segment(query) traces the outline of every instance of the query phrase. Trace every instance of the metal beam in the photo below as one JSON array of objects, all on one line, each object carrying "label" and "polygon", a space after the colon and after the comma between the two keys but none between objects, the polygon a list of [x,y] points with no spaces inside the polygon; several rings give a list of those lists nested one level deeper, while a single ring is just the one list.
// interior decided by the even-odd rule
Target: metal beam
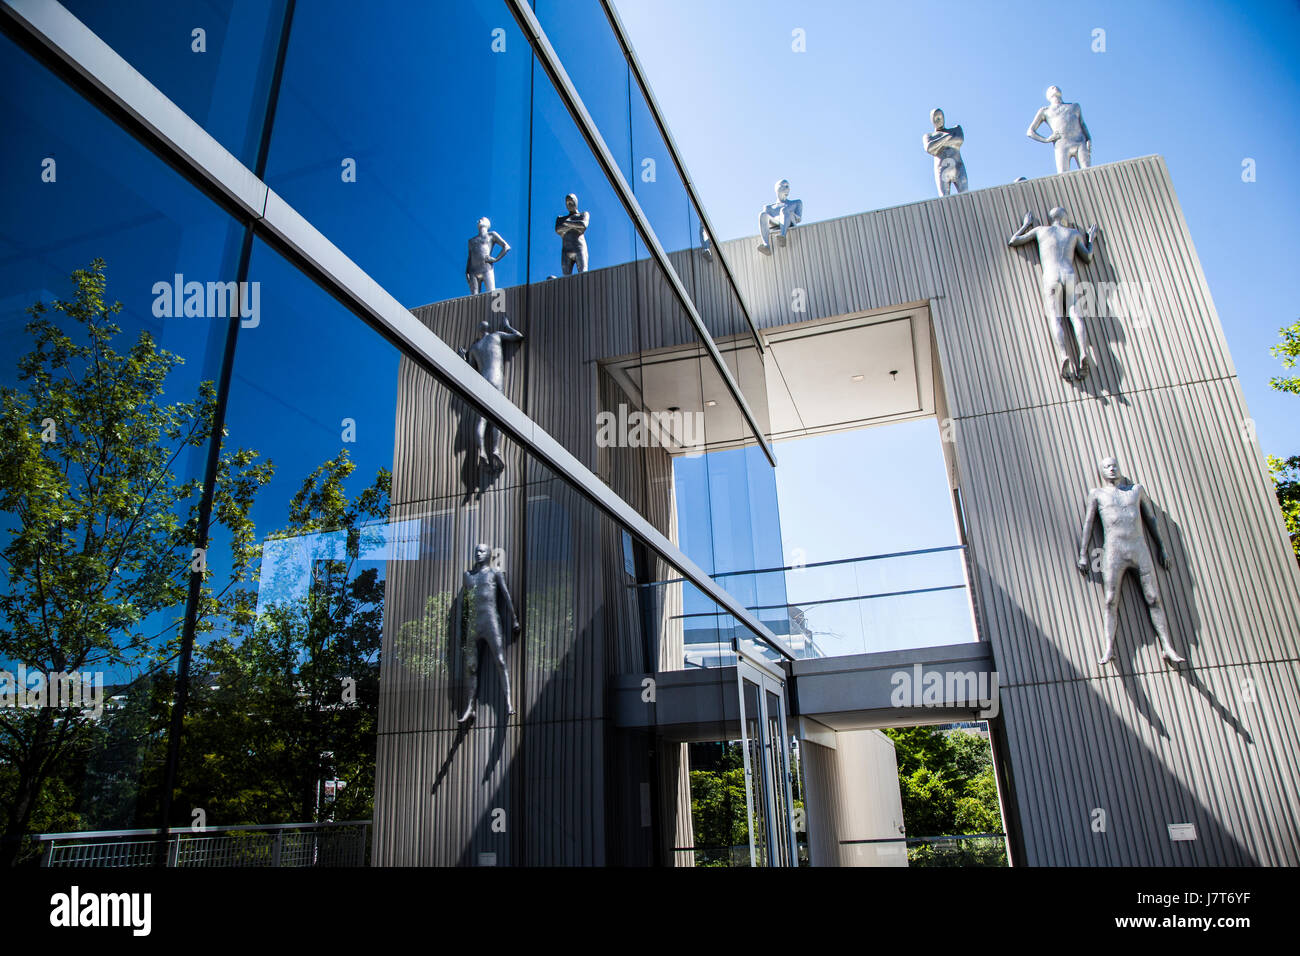
[{"label": "metal beam", "polygon": [[[60,4],[52,0],[2,0],[0,11],[30,47],[63,72],[65,80],[100,90],[110,116],[197,185],[226,198],[267,244],[303,269],[309,277],[453,391],[499,425],[512,438],[606,513],[636,535],[778,654],[795,659],[778,638],[622,498],[506,398],[302,216]],[[717,351],[705,337],[717,361]]]},{"label": "metal beam", "polygon": [[725,363],[683,283],[673,267],[609,149],[531,8],[526,0],[505,0],[531,44],[539,60],[631,218],[651,254],[661,269],[711,357],[719,373],[751,428],[752,433],[773,467],[777,464],[774,453],[737,383]]},{"label": "metal beam", "polygon": [[632,73],[642,92],[650,112],[702,225],[710,238],[711,246],[721,265],[760,351],[765,350],[765,344],[750,314],[747,302],[740,290],[705,209],[696,192],[694,183],[663,115],[662,111],[642,68],[623,23],[611,0],[600,0],[612,29],[623,51]]}]

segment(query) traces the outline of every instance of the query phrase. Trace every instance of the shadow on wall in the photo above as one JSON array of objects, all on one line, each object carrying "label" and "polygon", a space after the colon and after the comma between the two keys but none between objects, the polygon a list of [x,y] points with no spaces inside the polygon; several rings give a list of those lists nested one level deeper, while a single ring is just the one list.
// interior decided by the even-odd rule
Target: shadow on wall
[{"label": "shadow on wall", "polygon": [[[1129,401],[1122,391],[1125,372],[1116,347],[1124,345],[1128,340],[1127,320],[1111,314],[1114,300],[1109,301],[1093,296],[1089,307],[1081,296],[1077,301],[1085,313],[1082,317],[1090,345],[1092,368],[1083,380],[1072,383],[1080,393],[1096,399],[1103,405],[1109,405],[1112,399],[1121,405],[1130,405]],[[1008,250],[1030,267],[1035,277],[1034,296],[1038,323],[1035,328],[1053,354],[1052,329],[1042,306],[1040,255],[1034,245],[1027,245]],[[1098,246],[1098,253],[1088,265],[1076,264],[1079,283],[1088,282],[1095,289],[1104,289],[1109,285],[1119,289],[1120,280],[1112,263]],[[1069,353],[1073,362],[1078,363],[1078,349],[1068,317],[1064,323],[1070,335]],[[1105,243],[1104,233],[1098,243]]]},{"label": "shadow on wall", "polygon": [[[1261,861],[1171,769],[1170,762],[1181,758],[1169,748],[1168,722],[1180,731],[1181,740],[1194,740],[1211,730],[1213,718],[1238,732],[1237,765],[1250,766],[1253,739],[1193,670],[1194,660],[1178,666],[1179,675],[1207,699],[1209,714],[1184,713],[1171,675],[1158,672],[1138,673],[1122,663],[1135,661],[1138,646],[1157,641],[1136,581],[1125,592],[1117,639],[1118,681],[1141,718],[1163,742],[1164,753],[1126,720],[1106,693],[1108,683],[1076,670],[1032,618],[1024,613],[1005,591],[990,581],[998,605],[1010,615],[1007,630],[1036,643],[1050,673],[1064,674],[1062,681],[1002,687],[1002,716],[1023,837],[1025,862],[1031,865],[1259,865]],[[1226,805],[1241,805],[1240,787],[1252,781],[1225,775],[1211,785],[1235,791],[1224,795]],[[1195,823],[1197,840],[1175,843],[1168,838],[1167,823]],[[1175,560],[1184,560],[1180,534],[1170,549]],[[1101,616],[1096,620],[1097,648],[1101,648]]]}]

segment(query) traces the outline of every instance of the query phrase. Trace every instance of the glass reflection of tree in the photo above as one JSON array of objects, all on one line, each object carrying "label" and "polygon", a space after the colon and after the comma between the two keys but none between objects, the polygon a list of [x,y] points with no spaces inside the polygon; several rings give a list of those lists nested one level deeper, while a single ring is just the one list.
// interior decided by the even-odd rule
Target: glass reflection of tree
[{"label": "glass reflection of tree", "polygon": [[[249,511],[275,469],[253,449],[223,449],[214,487],[212,534],[225,538],[229,556],[196,552],[201,481],[177,473],[182,456],[210,444],[217,392],[210,380],[177,401],[174,372],[184,358],[159,348],[147,330],[128,340],[116,320],[122,304],[108,303],[106,263],[98,260],[72,273],[72,298],[33,305],[25,332],[31,348],[17,360],[17,385],[0,386],[0,507],[7,525],[1,548],[6,586],[0,600],[0,662],[44,673],[103,671],[112,699],[100,717],[79,709],[7,708],[0,715],[0,866],[30,852],[24,833],[153,824],[186,599],[193,567],[204,572],[196,615],[196,648],[183,754],[181,806],[204,806],[210,824],[311,819],[323,770],[345,778],[344,794],[361,809],[373,781],[373,722],[377,707],[377,660],[384,588],[376,569],[356,570],[372,518],[387,518],[388,473],[350,501],[343,484],[354,467],[343,453],[314,472],[291,502],[284,536],[315,533],[341,534],[339,551],[317,566],[318,576],[287,601],[262,600],[249,584],[264,555]],[[333,766],[324,769],[321,754],[331,752]],[[351,678],[348,701],[339,690]]]},{"label": "glass reflection of tree", "polygon": [[[250,450],[229,451],[221,457],[215,493],[215,520],[229,532],[230,568],[221,587],[206,555],[195,552],[201,482],[176,473],[182,455],[209,444],[216,400],[213,382],[201,382],[191,400],[171,401],[168,378],[184,359],[157,347],[148,330],[127,341],[116,319],[122,304],[108,302],[105,261],[72,272],[73,297],[31,306],[25,332],[32,348],[17,360],[17,386],[0,386],[0,508],[8,524],[2,549],[6,589],[0,600],[0,660],[46,674],[102,672],[130,701],[97,717],[84,711],[46,707],[8,711],[0,717],[0,802],[5,816],[0,865],[12,864],[23,850],[21,835],[45,822],[82,823],[84,806],[77,806],[88,757],[102,747],[115,719],[137,719],[140,696],[149,694],[151,675],[164,674],[177,655],[192,564],[207,566],[198,609],[198,633],[205,633],[228,607],[254,550],[248,511],[258,490],[271,478],[271,467]],[[119,810],[99,802],[93,812],[115,816]],[[145,741],[157,727],[138,727]]]}]

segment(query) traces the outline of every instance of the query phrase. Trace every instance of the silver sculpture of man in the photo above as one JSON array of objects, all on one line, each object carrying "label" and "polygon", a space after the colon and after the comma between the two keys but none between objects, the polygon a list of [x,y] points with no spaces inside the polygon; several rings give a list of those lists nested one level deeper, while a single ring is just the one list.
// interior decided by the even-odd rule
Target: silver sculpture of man
[{"label": "silver sculpture of man", "polygon": [[1144,525],[1156,546],[1156,558],[1162,567],[1169,568],[1170,564],[1158,527],[1155,509],[1141,485],[1135,484],[1123,477],[1117,459],[1112,456],[1101,460],[1099,468],[1106,484],[1090,490],[1077,559],[1077,568],[1086,574],[1090,566],[1088,550],[1095,520],[1100,520],[1103,536],[1100,562],[1105,598],[1105,644],[1099,663],[1104,665],[1113,659],[1121,588],[1125,574],[1131,569],[1137,572],[1152,622],[1160,640],[1163,658],[1172,664],[1185,661],[1174,649],[1170,636],[1166,613],[1161,599],[1153,558],[1144,533]]},{"label": "silver sculpture of man", "polygon": [[[504,389],[504,342],[523,341],[523,335],[511,326],[508,319],[502,315],[502,330],[493,332],[487,319],[480,323],[480,337],[468,350],[459,348],[458,353],[492,385],[499,390]],[[485,417],[480,415],[476,426],[477,458],[481,465],[503,467],[501,456],[501,433],[495,425],[490,425]],[[486,432],[489,427],[492,432],[491,459],[487,453]]]},{"label": "silver sculpture of man", "polygon": [[945,118],[942,109],[936,108],[930,113],[934,131],[923,136],[923,148],[934,157],[935,182],[940,197],[947,196],[952,187],[959,193],[967,191],[968,183],[966,171],[959,149],[965,141],[961,125],[951,128],[944,127]]},{"label": "silver sculpture of man", "polygon": [[588,268],[588,253],[585,234],[590,222],[590,213],[578,211],[578,200],[575,194],[570,193],[565,198],[567,214],[556,218],[555,231],[562,238],[561,261],[563,275],[571,275],[576,265],[577,273],[585,273]]},{"label": "silver sculpture of man", "polygon": [[783,179],[775,185],[777,202],[766,205],[760,214],[758,250],[763,254],[772,255],[770,237],[773,232],[777,232],[779,244],[785,246],[788,230],[801,221],[803,210],[802,200],[789,200],[790,184],[788,180]]},{"label": "silver sculpture of man", "polygon": [[[1076,276],[1073,263],[1075,254],[1085,263],[1091,261],[1098,229],[1097,225],[1090,226],[1086,236],[1071,226],[1066,211],[1061,207],[1055,207],[1049,213],[1050,226],[1038,226],[1032,212],[1027,212],[1020,227],[1007,241],[1012,248],[1036,240],[1042,268],[1042,292],[1044,309],[1052,329],[1061,377],[1066,380],[1083,380],[1089,365],[1087,331],[1076,305]],[[1077,369],[1070,353],[1065,319],[1067,315],[1072,328],[1078,355]]]},{"label": "silver sculpture of man", "polygon": [[[468,255],[466,269],[466,277],[472,295],[481,291],[492,292],[496,289],[493,265],[508,253],[510,246],[499,234],[491,230],[491,222],[486,216],[478,220],[478,233],[468,240]],[[501,249],[499,254],[493,255],[494,247],[499,245]]]},{"label": "silver sculpture of man", "polygon": [[509,677],[505,657],[505,630],[503,626],[503,612],[512,633],[517,635],[520,630],[503,572],[495,569],[489,563],[491,551],[487,544],[481,543],[475,547],[473,568],[464,573],[458,621],[459,637],[466,652],[470,679],[469,704],[457,723],[463,724],[476,718],[479,699],[479,672],[483,651],[488,650],[493,655],[502,677],[508,714],[513,714]]},{"label": "silver sculpture of man", "polygon": [[[1092,140],[1078,103],[1063,103],[1060,88],[1054,85],[1045,92],[1050,103],[1038,110],[1027,132],[1028,137],[1038,142],[1054,145],[1057,173],[1068,172],[1072,156],[1081,169],[1090,167]],[[1044,121],[1050,126],[1051,135],[1045,138],[1037,132]]]}]

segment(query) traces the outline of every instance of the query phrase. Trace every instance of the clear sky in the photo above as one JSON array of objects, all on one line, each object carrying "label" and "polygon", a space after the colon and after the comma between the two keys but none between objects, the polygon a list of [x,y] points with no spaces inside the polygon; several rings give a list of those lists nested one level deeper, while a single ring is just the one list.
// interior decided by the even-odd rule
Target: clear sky
[{"label": "clear sky", "polygon": [[[757,213],[778,178],[788,178],[810,222],[934,197],[932,162],[920,145],[935,105],[965,131],[964,155],[972,190],[1053,173],[1052,149],[1026,138],[1025,130],[1052,83],[1081,105],[1094,141],[1094,164],[1160,153],[1166,160],[1214,299],[1264,452],[1300,454],[1300,399],[1271,390],[1267,381],[1281,366],[1269,352],[1280,327],[1296,320],[1294,214],[1300,207],[1300,180],[1288,163],[1291,115],[1300,96],[1300,6],[1294,3],[1104,2],[1085,4],[822,0],[615,0],[718,237],[726,239],[755,234]],[[818,561],[956,542],[936,426],[920,422],[778,444],[778,489],[787,560]],[[969,620],[957,591],[827,606],[811,613],[825,651],[832,653],[970,639]],[[942,557],[869,563],[787,576],[790,601],[960,582],[960,567]],[[1256,182],[1242,182],[1242,161],[1256,160]],[[792,50],[794,30],[802,29],[806,53]],[[1105,52],[1092,51],[1097,28],[1104,30]]]},{"label": "clear sky", "polygon": [[[755,234],[757,213],[778,178],[789,178],[810,222],[933,197],[932,161],[920,148],[933,106],[965,129],[964,155],[972,190],[1053,172],[1051,149],[1024,136],[1051,83],[1082,105],[1099,164],[1152,154],[1164,155],[1202,263],[1264,452],[1300,453],[1300,399],[1270,390],[1267,380],[1281,368],[1268,349],[1300,314],[1293,291],[1298,243],[1291,235],[1300,201],[1290,126],[1300,92],[1300,6],[1295,3],[1097,2],[1087,4],[821,0],[615,0],[717,233],[722,239]],[[1256,182],[1242,182],[1242,160],[1256,159]],[[792,30],[803,29],[807,52],[792,52]],[[1096,28],[1105,30],[1105,52],[1092,52]]]}]

